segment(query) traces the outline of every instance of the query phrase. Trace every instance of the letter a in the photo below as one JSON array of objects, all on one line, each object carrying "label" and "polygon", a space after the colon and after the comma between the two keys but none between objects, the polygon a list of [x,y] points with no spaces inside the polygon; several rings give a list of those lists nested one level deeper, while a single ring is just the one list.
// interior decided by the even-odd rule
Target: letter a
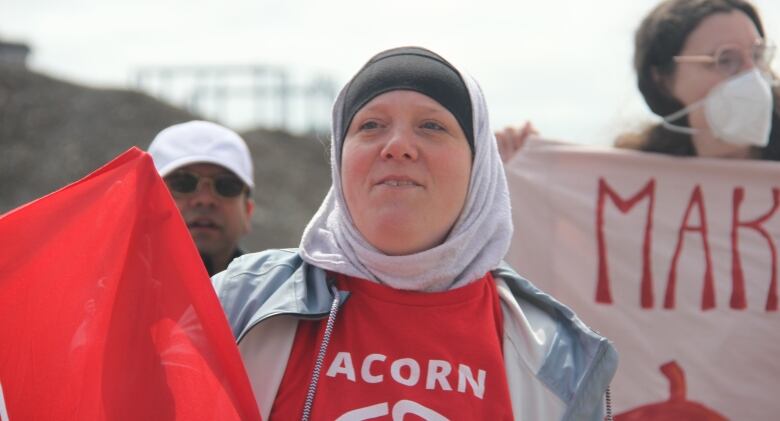
[{"label": "letter a", "polygon": [[[675,308],[676,272],[678,259],[680,255],[684,241],[684,235],[686,231],[697,232],[701,233],[705,262],[705,271],[703,283],[702,300],[702,310],[707,310],[715,307],[715,296],[712,264],[708,242],[708,228],[701,187],[696,185],[683,218],[682,224],[678,232],[678,238],[677,243],[670,267],[664,304],[664,308],[671,309]],[[688,221],[693,209],[694,205],[698,206],[700,226],[693,226],[689,225]]]},{"label": "letter a", "polygon": [[334,359],[329,368],[326,375],[330,377],[334,377],[338,374],[342,374],[346,375],[347,379],[353,382],[356,382],[355,372],[350,353],[346,352],[339,352]]}]

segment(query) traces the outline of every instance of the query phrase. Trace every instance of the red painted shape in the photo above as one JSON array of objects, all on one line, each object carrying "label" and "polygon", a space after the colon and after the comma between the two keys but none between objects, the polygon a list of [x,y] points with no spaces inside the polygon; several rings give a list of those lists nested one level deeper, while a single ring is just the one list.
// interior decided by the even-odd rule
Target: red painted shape
[{"label": "red painted shape", "polygon": [[683,371],[675,361],[670,361],[660,366],[660,371],[668,378],[670,385],[670,401],[685,401],[687,388],[685,380],[685,376]]},{"label": "red painted shape", "polygon": [[694,401],[688,401],[686,397],[687,391],[684,371],[674,360],[662,365],[660,369],[670,382],[670,397],[668,401],[641,406],[614,416],[614,421],[666,421],[670,420],[701,421],[727,421],[725,417],[714,410]]},{"label": "red painted shape", "polygon": [[[670,268],[667,283],[667,287],[665,295],[664,308],[671,309],[675,308],[676,275],[678,259],[681,253],[684,240],[684,234],[687,232],[699,232],[702,237],[703,247],[706,265],[703,283],[702,300],[702,310],[707,310],[715,307],[715,299],[714,282],[711,257],[708,242],[708,234],[706,214],[702,193],[700,185],[696,185],[693,191],[680,228],[678,232],[678,238],[677,243]],[[694,205],[698,208],[700,225],[696,226],[690,225],[688,221],[693,209]]]},{"label": "red painted shape", "polygon": [[734,309],[743,309],[747,308],[744,276],[740,259],[738,231],[740,227],[750,228],[756,231],[767,241],[771,254],[771,279],[765,307],[765,311],[778,311],[777,272],[777,251],[771,236],[762,225],[773,216],[780,205],[780,189],[772,188],[773,206],[767,213],[751,221],[740,221],[739,214],[740,206],[744,198],[744,188],[738,186],[733,193],[733,204],[731,238],[732,246],[732,294],[730,300],[730,307]]},{"label": "red painted shape", "polygon": [[620,197],[603,178],[599,178],[596,214],[597,247],[598,253],[598,264],[596,298],[596,302],[609,304],[613,303],[610,284],[607,258],[606,241],[604,234],[604,209],[607,197],[617,206],[621,213],[627,213],[641,200],[647,197],[649,202],[644,231],[642,254],[642,270],[640,304],[642,308],[652,308],[654,300],[652,286],[651,260],[652,230],[653,215],[655,198],[655,179],[653,178],[638,192],[627,200]]}]

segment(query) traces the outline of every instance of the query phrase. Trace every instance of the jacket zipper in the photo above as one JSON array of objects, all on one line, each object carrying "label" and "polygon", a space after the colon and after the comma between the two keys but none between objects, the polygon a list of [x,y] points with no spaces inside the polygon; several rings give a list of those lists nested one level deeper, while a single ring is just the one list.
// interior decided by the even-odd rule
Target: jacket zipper
[{"label": "jacket zipper", "polygon": [[322,367],[330,340],[333,328],[339,307],[340,297],[338,291],[335,286],[331,286],[331,291],[334,296],[327,322],[326,328],[323,337],[317,357],[312,375],[308,389],[301,419],[303,421],[308,421],[310,417],[313,403]]}]

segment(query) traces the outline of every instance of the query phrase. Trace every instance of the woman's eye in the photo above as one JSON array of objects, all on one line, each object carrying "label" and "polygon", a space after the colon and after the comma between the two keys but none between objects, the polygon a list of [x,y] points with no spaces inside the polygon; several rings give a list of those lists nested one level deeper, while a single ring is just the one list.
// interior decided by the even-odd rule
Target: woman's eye
[{"label": "woman's eye", "polygon": [[362,123],[359,128],[361,130],[368,130],[375,129],[379,127],[378,123],[374,121],[368,121],[363,123]]},{"label": "woman's eye", "polygon": [[737,72],[741,69],[743,64],[742,61],[741,53],[737,51],[730,50],[726,50],[720,54],[717,58],[716,62],[716,66],[722,71],[728,74],[733,74]]},{"label": "woman's eye", "polygon": [[426,129],[432,130],[443,131],[444,127],[436,122],[430,121],[428,122],[423,123],[422,127]]}]

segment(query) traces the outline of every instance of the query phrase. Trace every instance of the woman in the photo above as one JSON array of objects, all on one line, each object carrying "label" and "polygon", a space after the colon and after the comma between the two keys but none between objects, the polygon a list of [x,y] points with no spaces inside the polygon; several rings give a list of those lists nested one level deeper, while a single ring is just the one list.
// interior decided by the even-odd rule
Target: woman
[{"label": "woman", "polygon": [[[641,132],[623,134],[614,142],[617,147],[682,156],[724,158],[780,160],[780,89],[771,72],[770,65],[776,47],[766,39],[760,17],[753,5],[743,0],[668,0],[661,3],[647,15],[636,32],[634,62],[639,88],[649,108],[663,119],[662,123],[653,125]],[[502,158],[506,163],[522,148],[529,136],[538,134],[528,122],[519,129],[508,127],[496,134]]]},{"label": "woman", "polygon": [[508,192],[495,140],[490,131],[485,101],[477,84],[439,56],[423,48],[407,47],[385,51],[372,58],[343,89],[334,105],[331,152],[333,185],[322,205],[305,230],[299,250],[273,250],[241,257],[213,279],[237,341],[264,419],[364,419],[411,414],[430,420],[457,419],[602,420],[604,394],[616,367],[616,353],[608,341],[591,331],[568,309],[534,287],[501,262],[508,247],[512,231]]},{"label": "woman", "polygon": [[725,158],[780,160],[780,111],[778,107],[779,89],[772,86],[770,66],[775,47],[766,39],[761,20],[755,8],[745,0],[667,0],[658,5],[642,22],[636,33],[634,63],[638,79],[638,87],[651,110],[663,118],[663,122],[649,128],[639,135],[625,135],[616,142],[616,146],[674,155]]}]

